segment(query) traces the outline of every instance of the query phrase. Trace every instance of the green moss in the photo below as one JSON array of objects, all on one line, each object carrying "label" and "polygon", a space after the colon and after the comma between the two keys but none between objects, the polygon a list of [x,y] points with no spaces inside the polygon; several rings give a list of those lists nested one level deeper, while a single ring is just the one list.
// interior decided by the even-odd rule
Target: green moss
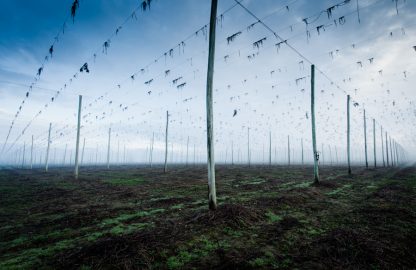
[{"label": "green moss", "polygon": [[260,258],[256,258],[252,260],[249,261],[249,264],[254,267],[263,267],[267,265],[268,264],[268,260],[262,257]]},{"label": "green moss", "polygon": [[298,184],[294,185],[293,184],[293,188],[306,188],[311,186],[312,182],[310,181],[304,181],[306,182],[302,182]]},{"label": "green moss", "polygon": [[132,186],[142,184],[146,181],[145,180],[141,178],[131,178],[127,179],[119,178],[115,178],[111,179],[107,179],[103,180],[103,182],[111,185],[130,186]]},{"label": "green moss", "polygon": [[176,269],[181,268],[188,263],[197,258],[199,258],[194,254],[190,253],[186,251],[180,251],[178,255],[169,257],[167,261],[167,267],[170,269]]},{"label": "green moss", "polygon": [[282,216],[274,214],[273,212],[269,211],[267,213],[266,211],[266,216],[267,216],[269,221],[273,223],[274,222],[278,222],[282,220],[283,219]]},{"label": "green moss", "polygon": [[95,241],[105,235],[105,232],[95,232],[90,234],[89,234],[86,239],[91,242]]},{"label": "green moss", "polygon": [[325,193],[330,196],[335,195],[342,193],[347,189],[349,189],[353,186],[350,184],[346,184],[341,187],[332,191]]},{"label": "green moss", "polygon": [[75,238],[70,240],[66,240],[60,241],[54,244],[47,247],[39,248],[33,248],[25,250],[16,255],[13,255],[12,258],[6,259],[0,262],[0,269],[32,269],[36,268],[35,265],[41,264],[41,260],[44,258],[50,257],[54,254],[61,251],[71,248],[75,247]]},{"label": "green moss", "polygon": [[59,188],[68,190],[72,190],[76,188],[76,185],[74,183],[67,181],[56,181],[58,182],[54,182],[54,185]]},{"label": "green moss", "polygon": [[113,218],[105,219],[101,222],[100,226],[103,227],[110,225],[118,224],[118,223],[130,220],[135,218],[142,217],[150,216],[156,214],[161,213],[165,211],[165,209],[151,209],[153,210],[145,211],[139,211],[134,213],[128,214],[123,214],[117,217]]},{"label": "green moss", "polygon": [[229,227],[225,227],[223,231],[224,231],[224,233],[230,236],[237,238],[242,236],[243,234],[243,232],[242,231],[238,231]]},{"label": "green moss", "polygon": [[182,203],[180,204],[178,204],[171,207],[171,209],[177,209],[175,210],[180,209],[184,208],[184,204]]},{"label": "green moss", "polygon": [[220,248],[226,250],[230,248],[231,246],[227,241],[223,240],[214,242],[205,236],[201,236],[196,238],[188,243],[186,247],[182,247],[182,248],[176,256],[172,256],[168,258],[167,263],[167,267],[170,269],[186,268],[185,265],[193,261],[200,261],[208,257],[211,253]]},{"label": "green moss", "polygon": [[241,184],[250,185],[257,185],[262,184],[266,182],[266,180],[262,178],[253,178],[253,179],[241,181]]}]

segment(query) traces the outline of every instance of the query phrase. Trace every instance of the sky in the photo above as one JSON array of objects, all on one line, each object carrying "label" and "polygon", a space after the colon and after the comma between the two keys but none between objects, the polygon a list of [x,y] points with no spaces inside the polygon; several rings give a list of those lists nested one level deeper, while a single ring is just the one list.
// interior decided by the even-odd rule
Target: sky
[{"label": "sky", "polygon": [[[204,162],[206,158],[206,102],[205,98],[208,51],[208,27],[210,12],[210,0],[153,0],[146,10],[141,9],[142,1],[132,0],[116,1],[80,0],[74,19],[70,15],[73,0],[53,1],[10,1],[3,3],[0,13],[0,133],[1,150],[0,163],[28,163],[33,134],[33,161],[44,164],[48,139],[48,127],[51,122],[51,163],[56,165],[72,162],[75,154],[78,96],[82,94],[81,147],[85,138],[85,163],[105,162],[110,127],[111,162],[148,162],[150,149],[153,144],[152,162],[162,162],[164,157],[166,114],[169,110],[169,162]],[[214,134],[216,158],[219,162],[247,162],[249,153],[252,162],[267,162],[270,154],[273,162],[287,163],[289,147],[292,162],[301,162],[303,149],[305,163],[312,160],[310,92],[310,64],[315,64],[317,144],[323,163],[346,161],[347,94],[351,96],[351,134],[353,163],[362,165],[364,158],[364,139],[363,112],[366,111],[368,153],[369,163],[374,163],[374,143],[373,118],[375,127],[375,146],[377,163],[382,164],[386,145],[385,132],[405,150],[410,160],[415,160],[416,140],[416,97],[415,92],[416,78],[415,1],[367,0],[326,0],[318,1],[296,0],[244,0],[240,3],[261,20],[262,24],[233,0],[219,0],[218,9],[214,74]],[[89,72],[79,71],[86,62]]]}]

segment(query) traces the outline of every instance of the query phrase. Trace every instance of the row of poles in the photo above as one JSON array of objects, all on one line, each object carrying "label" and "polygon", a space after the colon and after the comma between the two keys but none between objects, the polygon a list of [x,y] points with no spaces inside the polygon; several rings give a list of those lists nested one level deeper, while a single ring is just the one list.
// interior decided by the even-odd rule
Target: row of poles
[{"label": "row of poles", "polygon": [[[304,149],[304,138],[297,139],[300,147],[298,152],[293,146],[293,140],[288,134],[286,138],[287,145],[283,148],[272,144],[272,131],[268,132],[268,150],[263,143],[263,150],[256,151],[257,156],[253,158],[250,129],[247,129],[247,149],[245,158],[241,147],[235,148],[234,140],[231,140],[230,145],[221,151],[220,158],[216,158],[216,164],[220,163],[227,165],[261,165],[265,166],[280,165],[302,165],[309,164],[314,159],[309,159],[304,153],[310,149]],[[124,142],[124,152],[120,147],[120,142],[118,140],[116,154],[113,154],[112,140],[113,128],[108,128],[108,144],[104,155],[99,154],[99,145],[94,149],[90,149],[89,159],[84,162],[84,155],[86,145],[84,136],[82,147],[80,151],[80,166],[84,165],[95,166],[104,164],[109,166],[114,164],[118,165],[137,164],[135,163],[146,165],[152,168],[154,164],[159,165],[164,162],[165,156],[165,148],[161,149],[157,153],[155,149],[155,132],[152,133],[149,144],[146,148],[142,161],[127,159],[126,145]],[[186,166],[199,164],[204,161],[205,157],[201,155],[200,149],[197,150],[195,142],[193,145],[193,151],[190,145],[190,138],[188,135],[181,149],[177,154],[176,161],[174,158],[174,148],[172,143],[168,143],[169,147],[169,151],[167,163],[181,164]],[[381,144],[377,143],[378,148],[372,153],[381,153],[381,157],[373,155],[375,167],[379,158],[381,166],[386,166],[395,165],[397,157],[396,144],[386,133],[385,137],[387,138],[386,145],[384,143],[384,136],[383,129],[381,126]],[[337,165],[347,164],[347,157],[346,150],[341,150],[336,146],[322,144],[319,154],[319,160],[318,165],[339,166]],[[33,143],[31,148],[26,150],[26,143],[24,143],[22,148],[15,151],[14,157],[10,160],[10,164],[21,164],[21,168],[26,168],[26,163],[30,164],[28,168],[33,168],[33,163],[37,167],[43,163],[44,157],[33,151]],[[51,147],[49,153],[54,152],[53,155],[48,154],[48,164],[55,166],[73,166],[74,162],[73,150],[68,150],[68,144],[65,145],[62,159],[57,160],[56,147],[53,152]],[[365,151],[361,152],[356,149],[351,154],[351,162],[357,165],[364,163],[368,169],[368,161],[367,136],[366,127],[364,131]],[[30,150],[30,158],[26,159],[26,151]],[[137,153],[130,153],[130,156],[137,157]],[[155,161],[155,151],[156,153],[159,161]],[[364,118],[364,128],[366,125],[366,118]],[[374,125],[373,132],[376,130]],[[281,147],[285,144],[280,143]],[[385,155],[389,156],[388,160]]]}]

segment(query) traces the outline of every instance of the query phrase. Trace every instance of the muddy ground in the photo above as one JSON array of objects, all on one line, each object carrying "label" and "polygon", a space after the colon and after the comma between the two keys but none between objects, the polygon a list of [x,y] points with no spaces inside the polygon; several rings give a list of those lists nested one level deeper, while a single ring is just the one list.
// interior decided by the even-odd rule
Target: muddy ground
[{"label": "muddy ground", "polygon": [[80,179],[75,180],[70,169],[54,168],[50,172],[9,169],[0,169],[0,269],[221,269],[416,269],[416,167],[367,169],[353,168],[353,176],[347,176],[345,167],[321,167],[321,185],[312,185],[312,167],[218,166],[217,177],[218,211],[208,211],[206,166],[172,167],[166,175],[161,167],[149,168],[126,166],[107,170],[103,168],[82,168]]}]

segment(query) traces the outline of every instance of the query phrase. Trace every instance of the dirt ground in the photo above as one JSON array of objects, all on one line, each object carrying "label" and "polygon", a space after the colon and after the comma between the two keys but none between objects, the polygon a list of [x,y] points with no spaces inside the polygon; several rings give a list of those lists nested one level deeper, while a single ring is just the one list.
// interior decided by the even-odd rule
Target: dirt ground
[{"label": "dirt ground", "polygon": [[321,167],[322,182],[318,185],[312,185],[312,167],[217,166],[217,180],[218,210],[208,211],[206,166],[176,166],[165,175],[161,167],[151,168],[126,166],[109,169],[89,167],[81,169],[80,180],[74,180],[71,169],[53,168],[50,172],[8,169],[0,169],[0,269],[249,269],[416,269],[416,167],[366,169],[353,167],[353,174],[350,178],[343,167]]}]

